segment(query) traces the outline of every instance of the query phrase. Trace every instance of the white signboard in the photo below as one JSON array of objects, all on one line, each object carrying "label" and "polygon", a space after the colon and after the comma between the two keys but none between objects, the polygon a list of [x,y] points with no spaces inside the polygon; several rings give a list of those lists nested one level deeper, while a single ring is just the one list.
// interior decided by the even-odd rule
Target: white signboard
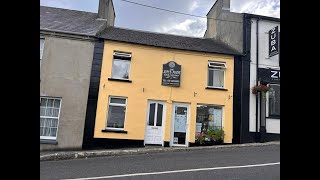
[{"label": "white signboard", "polygon": [[184,133],[186,132],[186,128],[187,116],[185,115],[175,115],[174,128],[174,132],[180,132]]}]

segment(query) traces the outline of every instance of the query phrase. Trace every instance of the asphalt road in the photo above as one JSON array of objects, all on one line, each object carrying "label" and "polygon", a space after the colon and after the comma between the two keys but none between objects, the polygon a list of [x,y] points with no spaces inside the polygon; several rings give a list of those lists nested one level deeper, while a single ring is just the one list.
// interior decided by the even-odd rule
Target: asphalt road
[{"label": "asphalt road", "polygon": [[195,179],[213,179],[217,180],[222,179],[249,179],[276,180],[280,179],[280,145],[269,145],[271,146],[249,147],[241,147],[224,149],[200,150],[196,150],[180,152],[171,152],[157,153],[138,155],[132,155],[83,159],[56,161],[50,161],[40,162],[40,180],[63,179],[79,179],[83,178],[98,179],[107,179],[136,180],[140,179],[171,180],[184,179],[182,180]]}]

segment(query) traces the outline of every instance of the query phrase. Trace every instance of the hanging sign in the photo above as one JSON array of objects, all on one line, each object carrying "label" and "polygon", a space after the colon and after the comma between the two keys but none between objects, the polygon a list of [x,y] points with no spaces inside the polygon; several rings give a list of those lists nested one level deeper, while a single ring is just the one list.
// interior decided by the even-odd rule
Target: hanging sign
[{"label": "hanging sign", "polygon": [[279,54],[279,38],[278,34],[279,36],[278,26],[275,27],[270,30],[269,31],[269,57],[271,57],[275,55]]}]

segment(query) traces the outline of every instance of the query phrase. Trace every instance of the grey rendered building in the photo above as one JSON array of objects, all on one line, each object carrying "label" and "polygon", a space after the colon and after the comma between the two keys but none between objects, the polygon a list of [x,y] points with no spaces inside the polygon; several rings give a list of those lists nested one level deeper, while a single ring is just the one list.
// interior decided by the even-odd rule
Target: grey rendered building
[{"label": "grey rendered building", "polygon": [[41,6],[40,7],[40,151],[48,150],[67,149],[80,149],[82,148],[86,111],[87,106],[90,81],[92,81],[91,72],[95,58],[99,58],[99,53],[102,56],[103,43],[94,36],[108,26],[113,26],[115,17],[112,0],[99,0],[99,13],[94,13]]}]

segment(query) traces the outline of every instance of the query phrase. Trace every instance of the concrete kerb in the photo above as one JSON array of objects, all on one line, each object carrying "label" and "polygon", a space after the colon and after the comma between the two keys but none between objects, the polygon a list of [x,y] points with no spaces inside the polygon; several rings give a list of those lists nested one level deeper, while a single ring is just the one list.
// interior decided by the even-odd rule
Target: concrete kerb
[{"label": "concrete kerb", "polygon": [[258,146],[279,145],[280,145],[280,141],[273,141],[275,142],[257,143],[240,144],[222,145],[209,146],[187,147],[171,147],[147,148],[134,149],[118,150],[100,150],[90,151],[68,152],[59,152],[40,156],[40,162],[43,161],[66,160],[71,159],[90,158],[94,157],[113,156],[129,155],[140,154],[156,153],[163,152],[175,152],[184,151],[205,150],[219,149],[228,148],[249,147]]}]

